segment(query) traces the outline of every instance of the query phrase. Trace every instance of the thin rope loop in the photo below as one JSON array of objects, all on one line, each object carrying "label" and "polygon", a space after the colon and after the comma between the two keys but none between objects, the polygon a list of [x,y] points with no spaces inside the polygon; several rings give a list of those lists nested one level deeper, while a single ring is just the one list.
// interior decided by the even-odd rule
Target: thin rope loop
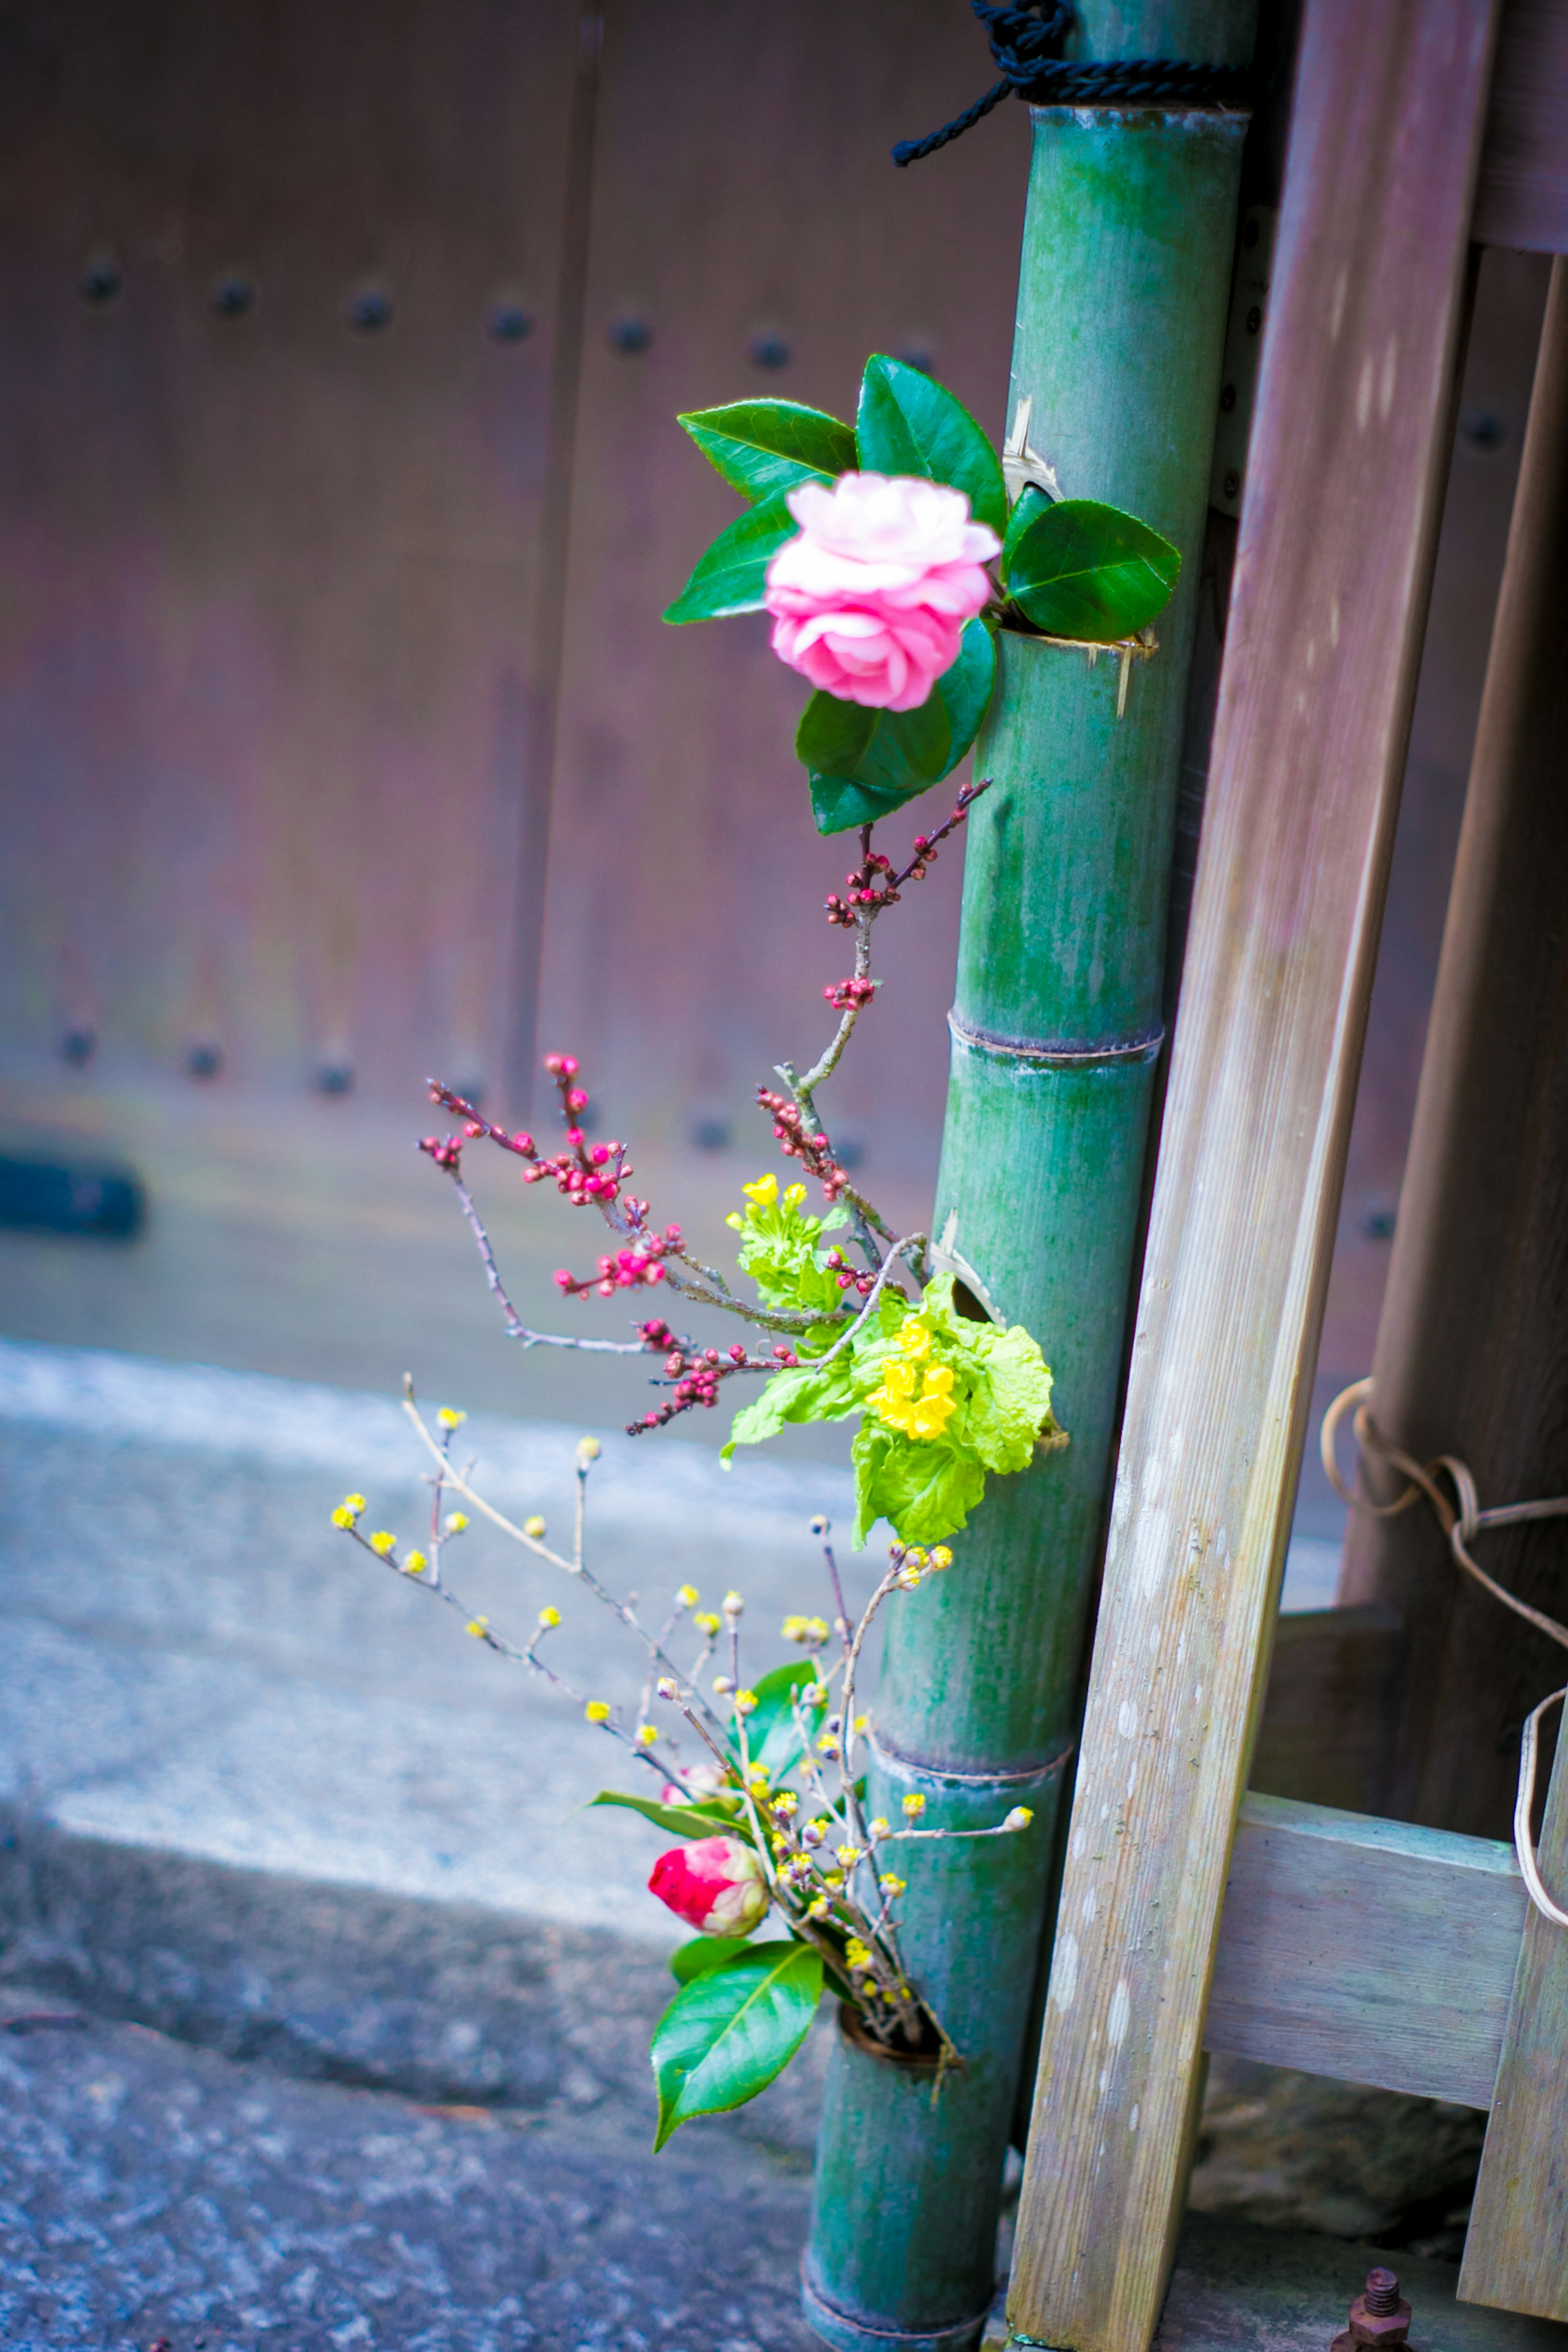
[{"label": "thin rope loop", "polygon": [[[1423,1465],[1384,1436],[1372,1420],[1368,1405],[1374,1382],[1368,1377],[1349,1385],[1330,1403],[1320,1431],[1320,1454],[1332,1487],[1354,1513],[1378,1519],[1396,1517],[1424,1495],[1438,1518],[1457,1564],[1488,1593],[1549,1638],[1568,1650],[1568,1627],[1510,1592],[1481,1569],[1467,1548],[1476,1534],[1511,1525],[1568,1516],[1568,1496],[1481,1509],[1473,1474],[1461,1458],[1444,1454]],[[1548,1709],[1568,1698],[1567,1688],[1548,1695],[1528,1717],[1521,1738],[1520,1769],[1514,1817],[1514,1842],[1522,1876],[1536,1909],[1555,1924],[1568,1928],[1568,1916],[1550,1897],[1541,1878],[1531,1827],[1541,1722]],[[1345,1485],[1337,1465],[1336,1440],[1344,1414],[1354,1409],[1353,1433],[1362,1454],[1399,1473],[1407,1482],[1396,1500],[1382,1505]],[[1437,1483],[1437,1473],[1447,1477],[1454,1489],[1458,1508]]]},{"label": "thin rope loop", "polygon": [[1060,53],[1074,20],[1070,0],[1025,0],[1025,5],[997,5],[995,0],[971,0],[972,10],[984,26],[1001,80],[967,110],[925,139],[897,142],[892,159],[901,168],[940,150],[987,116],[1009,92],[1034,105],[1103,105],[1163,103],[1187,106],[1244,106],[1250,80],[1247,68],[1160,58],[1065,60]]}]

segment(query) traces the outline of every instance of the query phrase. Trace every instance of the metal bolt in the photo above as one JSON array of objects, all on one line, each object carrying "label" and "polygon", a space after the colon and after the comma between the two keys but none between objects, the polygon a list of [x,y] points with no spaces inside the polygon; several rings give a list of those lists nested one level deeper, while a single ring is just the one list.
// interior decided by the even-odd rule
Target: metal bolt
[{"label": "metal bolt", "polygon": [[1222,413],[1228,414],[1235,408],[1237,398],[1237,389],[1234,383],[1228,383],[1222,389],[1219,404]]},{"label": "metal bolt", "polygon": [[641,318],[627,316],[613,321],[608,331],[608,339],[612,349],[624,355],[632,356],[643,354],[650,348],[653,339],[653,328]]},{"label": "metal bolt", "polygon": [[1507,438],[1507,429],[1503,420],[1496,412],[1485,407],[1472,407],[1460,412],[1459,430],[1462,436],[1473,448],[1489,453],[1500,447]]},{"label": "metal bolt", "polygon": [[1233,467],[1227,470],[1223,484],[1224,496],[1228,499],[1235,500],[1239,496],[1241,484],[1239,470]]},{"label": "metal bolt", "polygon": [[792,355],[791,347],[781,334],[765,331],[753,337],[748,348],[748,355],[754,366],[769,371],[782,370],[789,364]]},{"label": "metal bolt", "polygon": [[209,1040],[198,1040],[188,1048],[185,1063],[187,1075],[197,1081],[206,1081],[217,1077],[222,1066],[222,1050],[216,1043]]},{"label": "metal bolt", "polygon": [[256,299],[255,285],[241,274],[232,273],[219,279],[214,286],[211,298],[214,310],[220,317],[233,320],[243,316],[252,309]]},{"label": "metal bolt", "polygon": [[331,1062],[319,1066],[315,1075],[315,1082],[318,1091],[330,1097],[344,1097],[352,1091],[354,1084],[354,1071],[350,1064],[340,1062]]},{"label": "metal bolt", "polygon": [[1406,2346],[1412,2315],[1410,2304],[1400,2296],[1396,2275],[1385,2268],[1375,2267],[1368,2274],[1363,2294],[1350,2305],[1348,2327],[1334,2338],[1330,2352],[1387,2352],[1387,2348]]},{"label": "metal bolt", "polygon": [[390,298],[385,292],[376,289],[366,289],[356,296],[350,305],[349,315],[350,324],[361,332],[371,333],[381,331],[391,323],[394,309]]},{"label": "metal bolt", "polygon": [[59,1050],[62,1059],[72,1067],[80,1067],[90,1062],[96,1053],[99,1042],[95,1030],[87,1024],[75,1024],[66,1030],[60,1040]]},{"label": "metal bolt", "polygon": [[1262,321],[1262,314],[1260,305],[1254,304],[1248,310],[1245,322],[1247,333],[1254,336],[1260,332]]},{"label": "metal bolt", "polygon": [[90,261],[78,280],[78,291],[84,302],[99,308],[110,301],[120,292],[123,280],[120,267],[111,257],[99,255]]}]

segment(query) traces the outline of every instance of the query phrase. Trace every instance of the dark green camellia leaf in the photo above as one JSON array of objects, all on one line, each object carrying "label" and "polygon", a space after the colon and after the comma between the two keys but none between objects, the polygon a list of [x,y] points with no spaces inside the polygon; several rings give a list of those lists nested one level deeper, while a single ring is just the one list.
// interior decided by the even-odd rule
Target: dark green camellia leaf
[{"label": "dark green camellia leaf", "polygon": [[785,491],[776,490],[729,525],[708,548],[696,565],[682,593],[662,616],[668,623],[680,624],[758,610],[762,608],[768,563],[779,546],[795,534],[799,528],[785,504]]},{"label": "dark green camellia leaf", "polygon": [[997,452],[977,423],[950,392],[914,367],[882,354],[867,361],[860,395],[856,436],[860,467],[890,476],[919,476],[966,491],[974,519],[1003,535],[1008,519],[1007,492]]},{"label": "dark green camellia leaf", "polygon": [[1027,484],[1011,509],[1003,542],[1001,571],[1004,583],[1009,579],[1015,550],[1025,530],[1055,503],[1047,493],[1034,484]]},{"label": "dark green camellia leaf", "polygon": [[759,499],[809,479],[831,479],[856,466],[856,440],[853,427],[820,411],[786,400],[762,399],[681,415],[677,420],[726,481],[749,501]]},{"label": "dark green camellia leaf", "polygon": [[[802,1750],[794,1718],[793,1694],[817,1682],[817,1669],[813,1660],[802,1660],[772,1670],[758,1681],[753,1691],[758,1705],[747,1718],[747,1749],[753,1765],[760,1765],[773,1780],[790,1770]],[[802,1709],[813,1733],[821,1718],[823,1707]]]},{"label": "dark green camellia leaf", "polygon": [[795,1940],[747,1946],[739,1958],[699,1973],[679,1991],[654,2029],[650,2052],[660,2105],[654,2148],[662,2147],[680,2124],[698,2116],[733,2109],[753,2097],[776,2077],[799,2048],[812,2022],[822,1983],[822,1961],[817,1950]]},{"label": "dark green camellia leaf", "polygon": [[965,625],[958,658],[936,683],[925,704],[908,713],[863,709],[819,692],[807,706],[797,734],[797,753],[810,770],[814,819],[820,833],[830,834],[876,822],[946,775],[969,749],[988,707],[995,678],[995,642],[984,621],[975,617]]},{"label": "dark green camellia leaf", "polygon": [[685,1985],[710,1969],[725,1965],[752,1948],[745,1938],[699,1936],[675,1948],[669,1958],[670,1969],[679,1984]]},{"label": "dark green camellia leaf", "polygon": [[1180,571],[1180,553],[1168,541],[1132,516],[1097,501],[1076,499],[1050,504],[1019,535],[1012,550],[1009,585],[1010,597],[1034,625],[1050,635],[1082,641],[1109,643],[1126,638],[1153,621],[1167,604]]},{"label": "dark green camellia leaf", "polygon": [[733,1809],[716,1802],[673,1806],[616,1791],[601,1790],[591,1801],[591,1806],[612,1806],[632,1810],[670,1833],[688,1838],[704,1838],[736,1833],[749,1840],[749,1828],[738,1801]]}]

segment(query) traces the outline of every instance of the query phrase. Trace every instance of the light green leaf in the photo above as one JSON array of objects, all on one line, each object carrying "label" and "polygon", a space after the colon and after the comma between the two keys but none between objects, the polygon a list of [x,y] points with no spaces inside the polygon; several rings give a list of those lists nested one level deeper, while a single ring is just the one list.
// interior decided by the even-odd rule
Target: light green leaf
[{"label": "light green leaf", "polygon": [[759,399],[681,415],[677,420],[727,483],[748,500],[757,500],[810,479],[830,480],[856,467],[856,440],[853,427],[814,409],[786,400]]},{"label": "light green leaf", "polygon": [[749,1829],[738,1799],[733,1808],[708,1802],[673,1806],[616,1791],[603,1790],[590,1801],[591,1806],[611,1806],[631,1810],[669,1832],[687,1838],[705,1838],[719,1835],[738,1835],[749,1840]]},{"label": "light green leaf", "polygon": [[684,1985],[713,1969],[726,1964],[753,1948],[745,1938],[699,1936],[676,1948],[670,1956],[669,1966],[678,1983]]},{"label": "light green leaf", "polygon": [[784,493],[780,489],[741,515],[714,541],[698,562],[681,594],[662,616],[667,622],[676,625],[762,609],[768,563],[780,546],[797,533],[798,526],[784,502]]},{"label": "light green leaf", "polygon": [[1050,635],[1086,642],[1109,643],[1124,639],[1151,623],[1167,604],[1180,571],[1180,553],[1169,541],[1134,517],[1098,501],[1077,499],[1051,504],[1019,534],[1012,551],[1009,593],[1032,625]]},{"label": "light green leaf", "polygon": [[976,1383],[964,1415],[964,1439],[987,1468],[1004,1475],[1018,1472],[1028,1465],[1041,1431],[1050,1420],[1053,1379],[1035,1343],[1022,1327],[977,1326],[977,1354],[985,1377]]},{"label": "light green leaf", "polygon": [[844,776],[812,773],[810,782],[814,823],[820,835],[828,835],[873,824],[896,811],[927,786],[917,786],[914,791],[883,790]]},{"label": "light green leaf", "polygon": [[967,752],[985,716],[995,684],[996,653],[993,631],[984,620],[976,615],[965,625],[957,659],[937,681],[936,691],[941,697],[948,717],[950,740],[944,775],[949,772]]},{"label": "light green leaf", "polygon": [[817,1950],[796,1941],[750,1946],[736,1959],[701,1973],[679,1991],[654,2029],[650,2050],[660,2106],[654,2148],[662,2147],[680,2125],[698,2116],[734,2109],[756,2095],[774,2079],[798,2050],[811,2024],[822,1985],[822,1961]]},{"label": "light green leaf", "polygon": [[758,1444],[778,1433],[787,1423],[843,1419],[857,1408],[846,1350],[821,1371],[807,1363],[785,1369],[772,1378],[761,1392],[737,1413],[727,1443],[721,1451],[721,1459],[727,1463],[737,1445]]},{"label": "light green leaf", "polygon": [[956,398],[923,372],[885,355],[873,355],[866,363],[857,415],[858,459],[861,468],[887,475],[924,477],[959,488],[967,495],[973,518],[1002,535],[1007,523],[1008,499],[999,461],[987,435]]},{"label": "light green leaf", "polygon": [[904,1543],[933,1544],[960,1529],[985,1491],[986,1470],[972,1454],[961,1454],[939,1440],[915,1440],[889,1428],[867,1413],[852,1446],[857,1514],[853,1541],[859,1549],[877,1518],[885,1517]]}]

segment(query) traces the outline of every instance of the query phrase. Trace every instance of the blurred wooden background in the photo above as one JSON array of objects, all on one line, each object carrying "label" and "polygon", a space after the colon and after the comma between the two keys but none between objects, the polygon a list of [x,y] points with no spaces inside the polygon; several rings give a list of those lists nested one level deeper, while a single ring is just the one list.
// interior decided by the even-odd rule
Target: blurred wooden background
[{"label": "blurred wooden background", "polygon": [[[537,1052],[561,1045],[583,1056],[600,1131],[638,1137],[657,1209],[712,1235],[768,1139],[748,1099],[776,1057],[810,1049],[844,959],[818,910],[847,860],[811,832],[790,740],[803,689],[770,656],[759,618],[672,632],[658,615],[735,502],[673,423],[677,409],[763,392],[849,411],[865,352],[881,347],[929,365],[1001,435],[1028,140],[1025,110],[1009,105],[938,159],[895,173],[892,141],[929,129],[985,88],[990,62],[964,0],[339,0],[327,11],[292,0],[6,0],[0,16],[0,1150],[133,1163],[148,1187],[149,1227],[135,1243],[0,1232],[0,1330],[383,1385],[410,1363],[470,1402],[612,1420],[636,1388],[500,1342],[441,1181],[410,1155],[433,1068],[524,1118]],[[1375,1323],[1544,290],[1543,260],[1491,251],[1481,271],[1433,619],[1323,1352],[1324,1386],[1365,1369]],[[959,866],[951,856],[880,930],[884,992],[835,1108],[869,1184],[916,1224],[927,1210],[941,1114]],[[543,1316],[550,1267],[596,1254],[598,1236],[549,1199],[494,1188],[523,1304]]]}]

